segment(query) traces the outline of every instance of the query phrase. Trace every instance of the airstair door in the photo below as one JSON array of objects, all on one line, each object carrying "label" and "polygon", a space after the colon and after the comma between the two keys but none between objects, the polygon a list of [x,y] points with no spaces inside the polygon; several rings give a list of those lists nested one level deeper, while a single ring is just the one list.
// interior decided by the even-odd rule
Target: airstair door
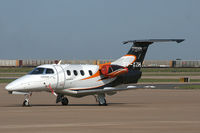
[{"label": "airstair door", "polygon": [[58,83],[57,81],[57,87],[55,88],[59,89],[63,89],[65,85],[65,74],[64,70],[61,65],[55,65],[54,67],[56,68],[57,74],[57,79]]}]

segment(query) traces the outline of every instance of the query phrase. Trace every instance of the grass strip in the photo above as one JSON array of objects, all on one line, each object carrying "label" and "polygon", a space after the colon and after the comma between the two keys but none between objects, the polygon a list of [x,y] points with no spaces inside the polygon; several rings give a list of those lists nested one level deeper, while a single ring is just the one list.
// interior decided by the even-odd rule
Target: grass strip
[{"label": "grass strip", "polygon": [[16,79],[0,79],[0,83],[9,83],[15,80]]},{"label": "grass strip", "polygon": [[142,70],[141,68],[142,72],[200,72],[200,68],[142,68]]},{"label": "grass strip", "polygon": [[[180,82],[180,79],[143,79],[143,78],[139,80],[139,83],[150,82]],[[200,79],[191,79],[190,82],[200,82]]]},{"label": "grass strip", "polygon": [[16,67],[0,67],[0,72],[14,73],[18,72],[22,72],[26,73],[31,71],[33,68],[31,67],[18,67],[20,68]]},{"label": "grass strip", "polygon": [[24,74],[0,74],[0,77],[20,77],[26,75]]},{"label": "grass strip", "polygon": [[179,82],[179,79],[140,79],[138,82],[140,83],[149,82]]},{"label": "grass strip", "polygon": [[147,74],[149,73],[144,73],[141,75],[146,76],[200,76],[200,73],[163,73],[163,74],[158,72],[156,73],[157,72],[153,73]]},{"label": "grass strip", "polygon": [[179,86],[175,88],[177,89],[200,89],[200,85],[185,85],[183,86]]}]

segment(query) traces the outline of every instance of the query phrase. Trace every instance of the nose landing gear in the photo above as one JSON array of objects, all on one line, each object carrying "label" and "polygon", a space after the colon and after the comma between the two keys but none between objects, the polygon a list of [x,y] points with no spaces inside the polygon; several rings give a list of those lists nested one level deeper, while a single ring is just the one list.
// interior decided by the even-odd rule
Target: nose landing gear
[{"label": "nose landing gear", "polygon": [[32,94],[33,93],[27,93],[29,94],[25,94],[25,98],[23,102],[22,106],[26,107],[30,106],[29,99]]},{"label": "nose landing gear", "polygon": [[27,99],[25,99],[23,103],[23,106],[30,106],[29,100]]}]

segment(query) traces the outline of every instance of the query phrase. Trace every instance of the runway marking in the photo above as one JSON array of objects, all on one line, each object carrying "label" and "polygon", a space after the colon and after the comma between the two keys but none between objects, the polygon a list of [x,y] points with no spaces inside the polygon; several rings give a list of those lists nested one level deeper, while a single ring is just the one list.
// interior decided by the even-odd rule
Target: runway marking
[{"label": "runway marking", "polygon": [[[95,122],[91,123],[78,123],[62,124],[40,124],[24,125],[2,125],[1,124],[0,129],[15,129],[32,128],[51,128],[68,127],[89,127],[87,126],[91,127],[95,127],[110,126],[129,125],[130,125],[130,123],[128,122],[119,122],[121,123],[113,122],[98,122],[94,123]],[[151,124],[155,123],[158,124],[160,123],[165,124],[169,123],[174,124],[200,124],[200,121],[139,121],[135,122],[135,125],[139,124],[143,124],[143,125],[147,124]],[[131,123],[131,125],[132,124],[134,123]]]},{"label": "runway marking", "polygon": [[[75,109],[65,108],[60,109],[58,108],[54,108],[50,110],[42,110],[40,107],[40,110],[25,110],[27,109],[21,110],[1,110],[0,112],[2,113],[6,112],[7,113],[28,113],[33,111],[36,112],[59,112],[57,111],[64,112],[77,111],[81,110],[82,111],[97,111],[99,112],[104,111],[115,110],[115,108],[95,108],[83,109],[79,108]],[[37,108],[31,107],[32,108],[36,109]],[[120,108],[124,110],[126,109]],[[44,109],[46,109],[45,107]]]},{"label": "runway marking", "polygon": [[0,129],[9,129],[18,128],[16,129],[23,128],[50,128],[65,127],[75,127],[79,126],[84,127],[91,126],[89,127],[94,126],[99,126],[97,127],[104,126],[113,126],[122,125],[119,123],[115,123],[111,122],[113,123],[109,122],[111,123],[107,122],[103,122],[99,123],[79,123],[63,124],[41,124],[25,125],[2,125],[1,124]]}]

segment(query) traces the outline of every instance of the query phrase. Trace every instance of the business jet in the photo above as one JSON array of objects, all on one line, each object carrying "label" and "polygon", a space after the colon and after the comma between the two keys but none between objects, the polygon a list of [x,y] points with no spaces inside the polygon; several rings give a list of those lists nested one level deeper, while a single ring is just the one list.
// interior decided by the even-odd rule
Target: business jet
[{"label": "business jet", "polygon": [[123,44],[127,44],[131,43],[133,45],[130,49],[127,54],[116,60],[112,62],[98,65],[94,65],[62,64],[60,62],[57,64],[51,64],[41,65],[37,67],[25,76],[19,78],[12,82],[8,84],[5,88],[10,94],[21,94],[26,96],[23,102],[23,106],[30,106],[29,99],[33,92],[39,92],[44,91],[49,92],[56,96],[56,103],[60,102],[64,105],[68,105],[69,102],[66,96],[76,97],[78,98],[90,95],[94,95],[99,105],[107,105],[106,99],[106,95],[113,95],[120,91],[141,88],[141,86],[128,86],[125,88],[119,88],[116,86],[123,84],[137,83],[140,78],[142,74],[141,69],[144,58],[148,48],[152,44],[158,42],[175,42],[180,43],[184,41],[184,39],[151,39],[147,40],[132,40],[123,42]]}]

